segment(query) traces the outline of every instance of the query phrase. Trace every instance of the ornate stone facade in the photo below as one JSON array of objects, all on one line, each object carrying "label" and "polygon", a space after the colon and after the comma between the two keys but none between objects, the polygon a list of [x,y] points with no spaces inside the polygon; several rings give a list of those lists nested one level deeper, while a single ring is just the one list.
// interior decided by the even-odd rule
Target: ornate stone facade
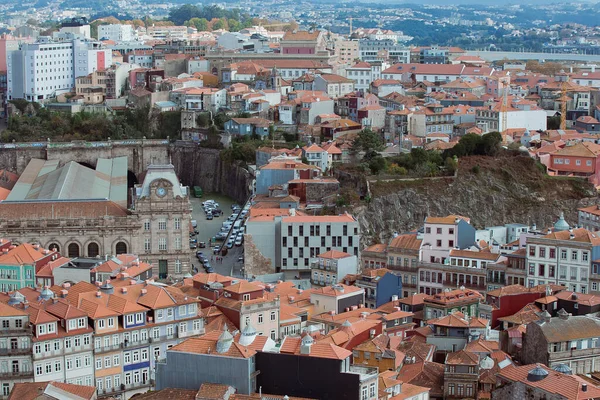
[{"label": "ornate stone facade", "polygon": [[180,185],[172,165],[151,166],[146,173],[143,183],[134,187],[132,195],[133,201],[129,209],[124,209],[112,201],[105,199],[65,200],[29,200],[0,203],[0,236],[10,240],[14,243],[38,243],[45,248],[55,248],[63,255],[69,257],[101,257],[127,253],[139,255],[141,260],[152,264],[154,274],[163,279],[181,277],[190,271],[192,253],[189,247],[189,228],[191,220],[191,207],[188,188]]}]

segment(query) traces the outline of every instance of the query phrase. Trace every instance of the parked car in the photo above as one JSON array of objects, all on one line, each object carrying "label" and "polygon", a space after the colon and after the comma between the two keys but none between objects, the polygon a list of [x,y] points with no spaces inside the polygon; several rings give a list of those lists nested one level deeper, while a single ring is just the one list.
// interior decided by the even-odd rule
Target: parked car
[{"label": "parked car", "polygon": [[206,242],[204,242],[202,241],[198,243],[198,247],[201,248],[206,248]]},{"label": "parked car", "polygon": [[221,246],[215,246],[213,249],[213,254],[218,254],[221,248]]},{"label": "parked car", "polygon": [[237,237],[235,241],[235,245],[237,246],[241,246],[243,241],[242,238],[238,237]]},{"label": "parked car", "polygon": [[232,239],[231,237],[227,243],[226,247],[229,249],[233,248],[235,241],[232,236]]},{"label": "parked car", "polygon": [[209,261],[207,257],[203,256],[200,259],[199,257],[200,262],[204,265],[208,263]]},{"label": "parked car", "polygon": [[209,268],[205,268],[205,271],[208,273],[213,273],[214,271],[215,270],[211,267],[207,267]]},{"label": "parked car", "polygon": [[204,255],[203,251],[197,251],[196,253],[196,257],[198,257],[198,258]]},{"label": "parked car", "polygon": [[213,216],[211,212],[210,212],[206,214],[206,220],[213,220]]}]

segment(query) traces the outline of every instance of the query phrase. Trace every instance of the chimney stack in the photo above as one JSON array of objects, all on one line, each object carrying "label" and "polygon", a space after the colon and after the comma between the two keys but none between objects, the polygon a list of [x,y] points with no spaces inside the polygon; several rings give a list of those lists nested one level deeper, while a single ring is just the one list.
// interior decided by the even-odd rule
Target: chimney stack
[{"label": "chimney stack", "polygon": [[587,392],[587,384],[585,383],[583,383],[581,388],[582,392]]}]

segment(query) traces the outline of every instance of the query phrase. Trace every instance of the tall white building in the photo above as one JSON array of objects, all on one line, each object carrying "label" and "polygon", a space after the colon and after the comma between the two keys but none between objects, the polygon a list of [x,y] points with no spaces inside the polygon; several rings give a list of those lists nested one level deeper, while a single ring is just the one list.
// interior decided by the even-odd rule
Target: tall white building
[{"label": "tall white building", "polygon": [[7,53],[7,93],[8,99],[22,98],[31,101],[40,101],[71,90],[75,85],[75,79],[80,76],[85,76],[97,70],[104,70],[112,64],[112,51],[103,47],[100,43],[78,40],[59,42],[52,41],[48,38],[42,38],[38,42],[31,44],[24,43],[16,50]]},{"label": "tall white building", "polygon": [[98,40],[111,40],[116,42],[129,41],[134,40],[135,36],[133,28],[131,25],[113,24],[108,25],[98,25]]}]

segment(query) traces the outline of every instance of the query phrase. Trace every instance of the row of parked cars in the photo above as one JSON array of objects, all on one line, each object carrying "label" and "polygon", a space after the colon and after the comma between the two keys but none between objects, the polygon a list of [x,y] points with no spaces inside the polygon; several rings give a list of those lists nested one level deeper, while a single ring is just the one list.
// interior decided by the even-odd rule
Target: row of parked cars
[{"label": "row of parked cars", "polygon": [[222,211],[219,207],[219,203],[218,203],[213,200],[206,200],[206,201],[202,203],[203,209],[205,213],[207,221],[208,220],[212,220],[213,218],[221,216],[223,212]]},{"label": "row of parked cars", "polygon": [[198,259],[207,273],[211,273],[215,271],[213,268],[210,264],[209,260],[206,256],[203,251],[197,251],[196,254],[197,259]]},{"label": "row of parked cars", "polygon": [[245,232],[245,219],[248,214],[249,206],[243,209],[238,205],[234,204],[232,207],[232,213],[223,224],[221,230],[217,235],[217,239],[225,240],[229,236],[227,243],[224,246],[230,249],[234,246],[241,246],[243,243],[243,236]]}]

